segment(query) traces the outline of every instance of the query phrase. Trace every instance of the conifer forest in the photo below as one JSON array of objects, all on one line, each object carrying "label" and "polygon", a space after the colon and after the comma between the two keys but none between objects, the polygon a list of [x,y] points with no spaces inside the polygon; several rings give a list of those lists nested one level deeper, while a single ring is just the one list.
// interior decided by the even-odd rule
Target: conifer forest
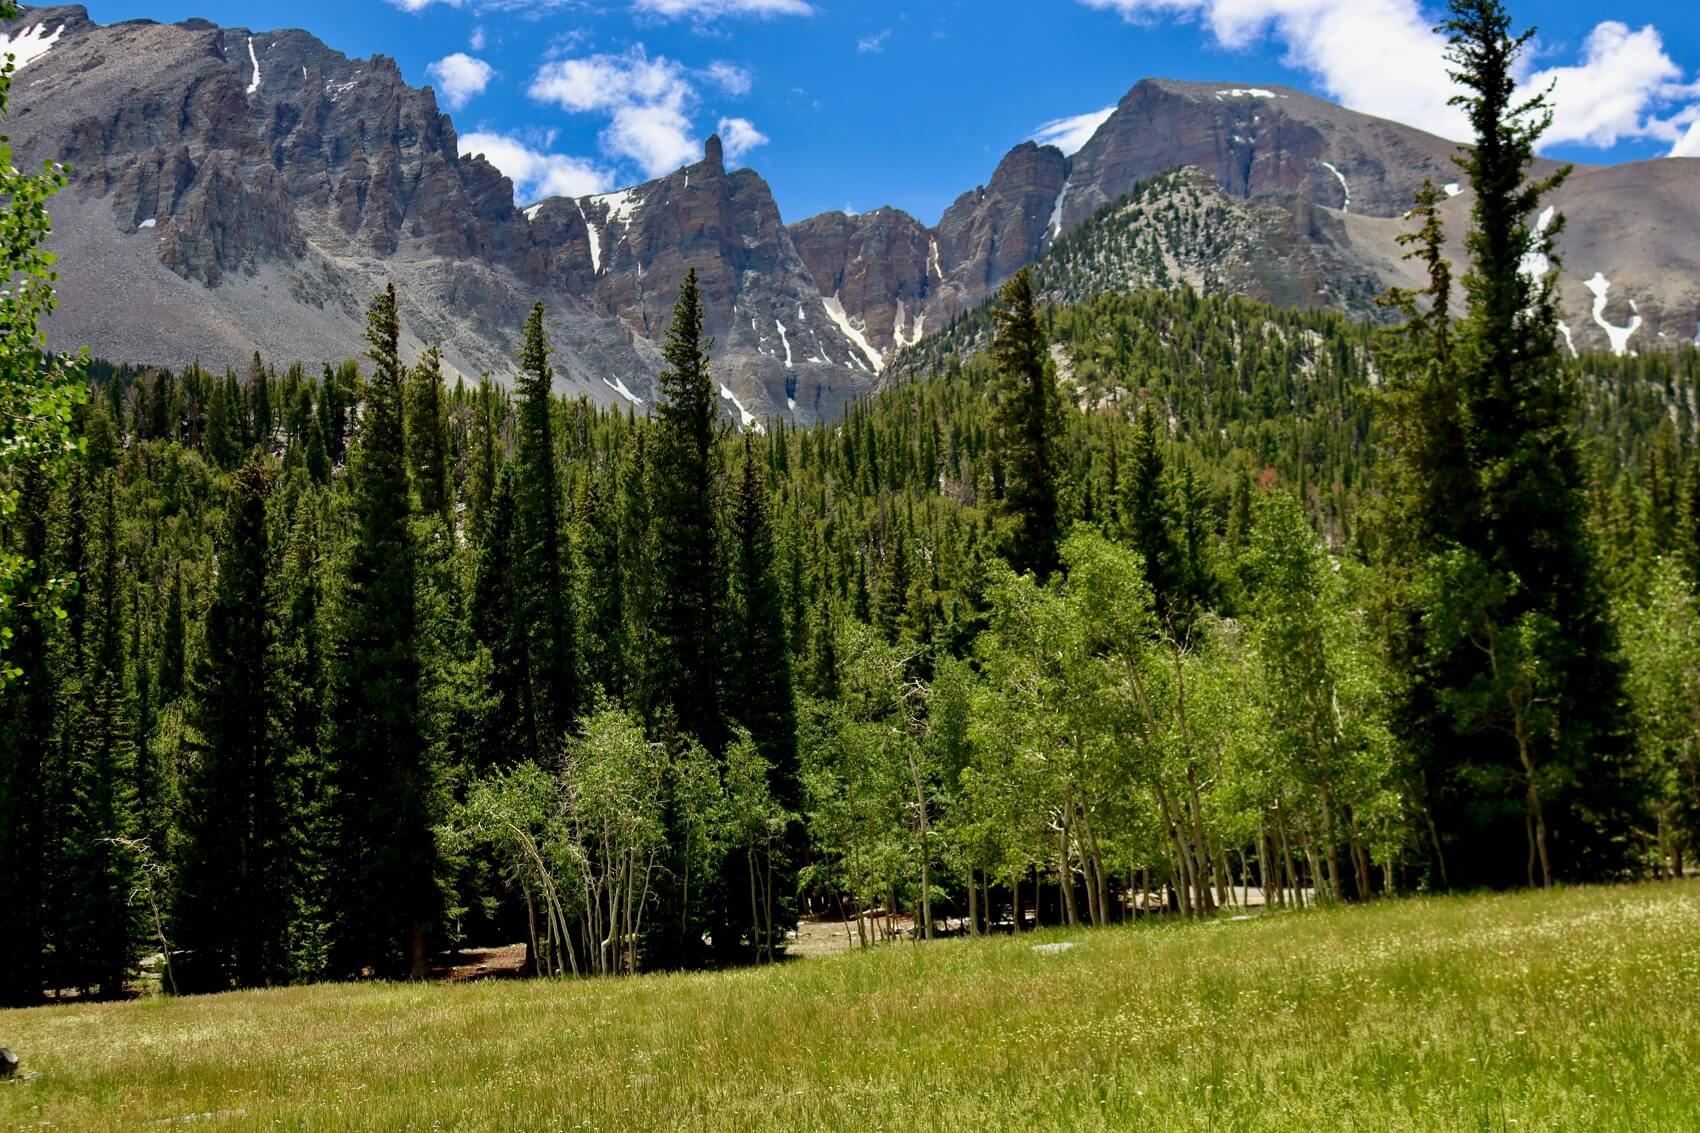
[{"label": "conifer forest", "polygon": [[456,949],[523,942],[528,973],[569,978],[777,964],[804,917],[837,921],[854,947],[878,945],[900,913],[919,940],[1239,912],[1254,887],[1272,909],[1342,906],[1427,894],[1681,877],[1700,849],[1700,349],[1571,356],[1556,330],[1551,281],[1526,265],[1558,254],[1536,216],[1565,175],[1533,171],[1547,109],[1509,94],[1525,41],[1491,0],[1455,0],[1446,27],[1476,143],[1457,159],[1476,193],[1462,262],[1449,262],[1436,185],[1413,201],[1405,250],[1427,285],[1387,293],[1376,322],[1178,287],[1118,294],[1064,285],[1069,248],[906,352],[871,396],[815,427],[726,418],[694,271],[677,291],[655,403],[610,409],[558,393],[541,303],[509,372],[448,379],[437,351],[408,354],[395,286],[369,299],[365,356],[311,372],[281,356],[217,371],[48,354],[38,329],[54,304],[43,209],[62,173],[0,172],[3,532],[0,625],[0,1004],[130,995],[145,975],[179,994],[365,978],[415,980]]}]

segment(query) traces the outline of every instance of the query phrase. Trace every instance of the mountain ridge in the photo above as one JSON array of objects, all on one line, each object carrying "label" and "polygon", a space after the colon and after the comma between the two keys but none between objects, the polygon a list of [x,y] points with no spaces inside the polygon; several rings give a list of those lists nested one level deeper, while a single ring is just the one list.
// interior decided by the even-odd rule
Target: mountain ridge
[{"label": "mountain ridge", "polygon": [[[49,330],[56,347],[90,342],[101,355],[152,364],[232,365],[256,351],[318,363],[358,353],[364,300],[389,280],[401,286],[410,348],[439,344],[454,373],[510,372],[524,315],[535,299],[546,303],[560,383],[604,403],[649,404],[677,283],[689,265],[699,272],[726,412],[738,419],[829,420],[872,387],[891,358],[972,307],[1136,185],[1183,166],[1240,215],[1243,293],[1366,314],[1365,291],[1409,278],[1396,242],[1412,192],[1428,178],[1455,194],[1443,207],[1457,235],[1470,197],[1450,159],[1456,144],[1292,89],[1141,79],[1077,154],[1024,141],[1003,156],[986,183],[962,193],[932,227],[896,209],[823,214],[786,224],[767,184],[753,169],[727,170],[717,137],[696,164],[615,193],[515,205],[512,182],[480,155],[461,155],[455,127],[429,87],[409,87],[392,59],[350,60],[304,31],[223,28],[204,20],[97,25],[74,6],[30,9],[2,33],[49,45],[26,59],[8,132],[27,159],[62,156],[75,167],[74,183],[52,206],[64,301]],[[1573,215],[1562,249],[1574,256],[1558,287],[1569,341],[1582,348],[1649,349],[1700,323],[1699,162],[1579,168],[1554,203]],[[1644,196],[1655,208],[1620,208],[1622,197]]]}]

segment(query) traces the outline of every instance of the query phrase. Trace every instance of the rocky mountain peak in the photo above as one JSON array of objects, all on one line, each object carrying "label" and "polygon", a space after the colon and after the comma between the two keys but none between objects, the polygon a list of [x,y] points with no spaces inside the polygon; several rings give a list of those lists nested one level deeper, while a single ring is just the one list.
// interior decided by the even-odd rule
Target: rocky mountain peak
[{"label": "rocky mountain peak", "polygon": [[[29,9],[0,33],[48,45],[30,54],[7,128],[21,163],[61,157],[75,165],[74,184],[52,203],[64,301],[48,330],[57,347],[89,343],[103,356],[141,363],[241,365],[254,350],[315,363],[359,354],[364,302],[392,278],[401,288],[411,348],[439,344],[450,369],[510,373],[525,313],[536,299],[546,302],[562,384],[601,400],[648,404],[679,279],[697,268],[727,414],[740,421],[829,418],[875,382],[894,354],[948,323],[1135,188],[1175,169],[1195,170],[1101,228],[1111,245],[1074,248],[1090,286],[1163,286],[1167,280],[1361,312],[1377,286],[1406,280],[1395,240],[1413,192],[1428,177],[1458,196],[1446,208],[1460,232],[1469,194],[1451,160],[1454,143],[1281,86],[1149,80],[1137,83],[1076,155],[1024,141],[1006,153],[984,185],[960,195],[932,227],[896,209],[827,213],[786,226],[766,182],[748,167],[727,172],[722,139],[708,137],[701,162],[618,192],[514,207],[512,182],[480,155],[467,155],[430,89],[408,86],[393,58],[348,59],[303,31],[223,28],[204,20],[95,25],[80,6]],[[1689,250],[1700,163],[1672,160],[1577,172],[1557,202],[1570,213],[1562,287],[1567,330],[1577,344],[1641,350],[1700,322],[1700,257]]]}]

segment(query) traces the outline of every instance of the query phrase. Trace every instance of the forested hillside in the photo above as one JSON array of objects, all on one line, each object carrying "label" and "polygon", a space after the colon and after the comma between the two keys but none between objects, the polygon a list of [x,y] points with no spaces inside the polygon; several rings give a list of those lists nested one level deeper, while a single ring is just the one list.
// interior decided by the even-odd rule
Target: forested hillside
[{"label": "forested hillside", "polygon": [[1485,144],[1463,160],[1477,195],[1459,310],[1433,186],[1418,199],[1408,243],[1430,286],[1387,296],[1391,329],[1179,288],[1044,304],[1025,270],[830,427],[724,422],[694,272],[673,309],[657,403],[647,417],[554,396],[544,309],[533,311],[511,382],[445,383],[436,351],[406,358],[394,285],[369,304],[366,357],[316,373],[258,356],[245,374],[92,366],[85,403],[63,399],[82,458],[30,451],[4,464],[7,616],[0,714],[0,1000],[28,1004],[59,988],[115,997],[157,953],[165,986],[186,992],[359,976],[420,977],[445,948],[525,940],[534,971],[583,975],[775,961],[803,911],[842,917],[865,941],[873,908],[911,912],[924,937],[950,921],[973,933],[1152,913],[1207,915],[1255,883],[1279,906],[1432,890],[1681,873],[1700,831],[1700,459],[1695,445],[1700,352],[1570,360],[1558,346],[1551,281],[1525,270],[1552,238],[1527,220],[1554,182],[1527,183],[1534,139],[1497,82],[1520,50],[1496,4],[1458,4],[1453,27]]},{"label": "forested hillside", "polygon": [[[194,987],[410,970],[426,948],[536,936],[540,964],[589,970],[726,962],[777,954],[800,897],[817,908],[934,905],[956,917],[1044,894],[1049,916],[1097,921],[1125,916],[1127,892],[1176,884],[1176,902],[1208,908],[1245,880],[1351,898],[1441,884],[1438,849],[1465,832],[1434,829],[1398,726],[1374,538],[1381,432],[1369,331],[1342,320],[1178,292],[1111,297],[1044,316],[1065,365],[1057,458],[1061,574],[1047,587],[1004,566],[1012,455],[996,428],[997,363],[981,355],[859,405],[838,429],[737,431],[714,423],[714,393],[683,332],[673,345],[678,390],[666,414],[648,420],[550,396],[540,339],[514,387],[443,387],[429,356],[405,367],[392,357],[389,298],[374,304],[374,358],[315,376],[257,361],[248,375],[101,370],[81,421],[88,458],[60,488],[32,482],[11,536],[41,549],[38,571],[80,579],[61,620],[23,625],[7,656],[24,673],[3,694],[10,861],[12,1001],[58,986],[116,991],[163,927]],[[1692,677],[1700,484],[1690,425],[1699,354],[1585,361],[1573,367],[1592,466],[1591,526],[1650,706]],[[1561,822],[1574,878],[1671,867],[1692,835],[1693,726],[1648,712],[1634,776],[1653,808],[1627,830],[1577,802]],[[1452,885],[1527,880],[1516,785],[1487,781],[1475,793],[1510,816],[1482,823],[1496,851],[1450,864]],[[1331,724],[1330,762],[1318,762],[1309,705],[1318,686]]]}]

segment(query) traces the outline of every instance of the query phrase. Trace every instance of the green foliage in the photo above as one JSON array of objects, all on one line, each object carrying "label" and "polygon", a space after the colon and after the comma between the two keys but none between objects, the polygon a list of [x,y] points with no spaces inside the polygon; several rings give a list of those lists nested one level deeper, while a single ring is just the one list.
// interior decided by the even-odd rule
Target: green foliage
[{"label": "green foliage", "polygon": [[1055,450],[1060,438],[1060,408],[1054,367],[1047,355],[1045,335],[1039,324],[1030,275],[1023,268],[999,292],[999,304],[992,313],[998,327],[989,353],[1000,378],[992,422],[998,434],[1002,480],[1001,509],[1011,524],[1007,556],[1017,571],[1033,571],[1042,579],[1054,569],[1061,530],[1058,503],[1061,460]]},{"label": "green foliage", "polygon": [[[56,307],[54,256],[43,247],[51,226],[46,203],[69,181],[70,167],[48,160],[38,175],[18,170],[7,137],[0,133],[0,520],[11,529],[32,475],[58,478],[85,445],[74,424],[77,408],[87,400],[84,376],[86,353],[77,358],[49,352],[40,322]],[[23,676],[28,647],[13,652],[14,641],[26,622],[62,616],[56,600],[73,584],[70,579],[45,573],[42,562],[8,539],[0,542],[0,693],[9,682]],[[14,66],[10,54],[0,60],[0,123],[7,115]],[[0,3],[0,22],[17,16],[19,9],[9,0]]]}]

